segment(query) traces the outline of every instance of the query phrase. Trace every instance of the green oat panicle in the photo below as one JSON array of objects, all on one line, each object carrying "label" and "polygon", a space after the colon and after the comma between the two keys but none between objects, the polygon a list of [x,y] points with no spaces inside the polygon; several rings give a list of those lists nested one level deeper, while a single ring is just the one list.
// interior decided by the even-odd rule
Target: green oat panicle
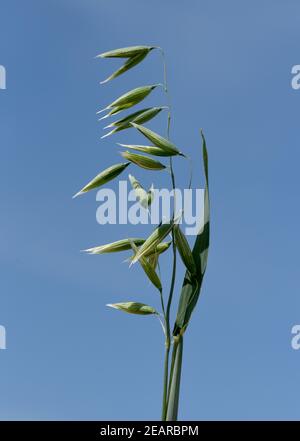
[{"label": "green oat panicle", "polygon": [[[147,257],[142,256],[141,258],[140,256],[139,262],[145,273],[154,286],[161,292],[162,290],[162,285],[160,279],[152,265],[149,262],[146,258]],[[138,250],[137,246],[132,242],[131,241],[131,245],[135,255],[137,254]]]},{"label": "green oat panicle", "polygon": [[157,84],[153,84],[151,85],[143,86],[133,89],[119,97],[108,106],[106,107],[110,108],[127,105],[130,104],[136,104],[140,102],[141,101],[153,91],[158,85]]},{"label": "green oat panicle", "polygon": [[155,270],[158,264],[159,258],[159,254],[157,253],[155,253],[151,255],[147,258],[148,262],[153,268]]},{"label": "green oat panicle", "polygon": [[106,169],[100,173],[94,178],[77,193],[72,197],[74,198],[91,190],[99,187],[105,184],[113,179],[122,173],[130,164],[130,162],[128,162],[124,163],[116,164]]},{"label": "green oat panicle", "polygon": [[164,157],[168,157],[176,155],[178,153],[171,153],[169,150],[168,152],[158,147],[154,146],[139,145],[125,144],[117,143],[119,146],[136,151],[137,151],[151,155],[156,156]]},{"label": "green oat panicle", "polygon": [[150,254],[150,253],[154,251],[157,247],[171,231],[173,227],[174,223],[173,221],[171,222],[165,223],[158,226],[153,232],[146,240],[138,250],[132,261],[132,263],[136,263],[140,258]]},{"label": "green oat panicle", "polygon": [[133,302],[125,302],[121,303],[107,304],[106,306],[116,309],[120,310],[127,313],[141,315],[145,315],[158,314],[156,310],[152,307],[143,303]]},{"label": "green oat panicle", "polygon": [[107,78],[104,80],[100,82],[100,84],[104,84],[113,79],[116,78],[132,68],[138,64],[147,56],[147,52],[143,52],[141,53],[136,55],[130,58],[118,69],[114,72]]},{"label": "green oat panicle", "polygon": [[110,128],[114,128],[112,130],[101,137],[102,139],[120,131],[126,129],[131,128],[131,122],[135,122],[144,123],[152,119],[166,107],[151,107],[153,108],[148,108],[140,110],[124,117],[118,120],[113,122],[105,127],[104,129]]},{"label": "green oat panicle", "polygon": [[141,125],[137,124],[133,122],[132,125],[134,127],[141,133],[157,147],[161,148],[163,150],[171,155],[179,155],[184,156],[179,150],[176,146],[167,139],[147,128]]},{"label": "green oat panicle", "polygon": [[128,238],[106,244],[87,249],[83,250],[85,252],[89,254],[102,254],[109,253],[120,252],[133,249],[131,245],[132,241],[136,246],[138,246],[142,245],[145,241],[145,239],[137,238]]},{"label": "green oat panicle", "polygon": [[145,156],[127,151],[121,153],[122,156],[129,161],[142,168],[149,170],[157,171],[162,170],[166,168],[166,166],[161,163],[160,162],[146,156]]},{"label": "green oat panicle", "polygon": [[148,209],[150,206],[153,200],[153,186],[151,186],[148,192],[145,190],[139,182],[133,175],[129,174],[129,180],[134,191],[137,199],[142,207],[146,209]]},{"label": "green oat panicle", "polygon": [[[151,249],[147,252],[144,255],[144,257],[148,259],[153,257],[154,255],[158,255],[158,256],[168,250],[172,242],[173,241],[169,241],[167,242],[163,242],[158,244],[156,248]],[[133,255],[127,260],[131,263],[135,256],[135,255]],[[138,245],[140,244],[134,243],[137,245],[135,246],[139,246],[142,245],[145,241],[145,239],[144,239],[142,244]]]},{"label": "green oat panicle", "polygon": [[133,57],[145,52],[147,53],[154,49],[156,47],[152,46],[148,46],[138,45],[140,46],[135,46],[127,47],[116,49],[102,53],[96,56],[96,58],[128,58]]},{"label": "green oat panicle", "polygon": [[108,125],[103,128],[104,129],[115,127],[116,128],[125,126],[129,128],[131,125],[130,123],[136,120],[137,117],[145,112],[146,112],[151,109],[149,108],[144,108],[130,114],[118,120],[114,121]]},{"label": "green oat panicle", "polygon": [[[182,213],[176,215],[176,203],[174,195],[172,219],[167,222],[160,223],[146,239],[131,237],[84,250],[90,254],[101,254],[131,251],[131,255],[127,260],[131,265],[138,262],[149,280],[159,292],[161,311],[143,303],[132,301],[108,304],[108,306],[130,314],[145,315],[153,315],[157,317],[162,327],[165,338],[165,350],[163,379],[162,412],[162,421],[177,421],[178,411],[184,336],[199,297],[206,268],[210,238],[209,192],[208,177],[208,158],[205,138],[201,130],[205,185],[204,208],[204,221],[197,235],[192,249],[178,224]],[[131,128],[135,129],[147,139],[147,145],[118,143],[127,150],[120,153],[128,162],[113,165],[100,173],[79,191],[74,197],[82,194],[107,183],[122,173],[131,163],[146,170],[157,171],[167,169],[171,177],[172,191],[176,190],[176,180],[173,165],[173,157],[186,157],[177,146],[170,141],[171,107],[167,106],[149,106],[132,112],[114,121],[104,128],[109,130],[101,137],[103,138]],[[149,45],[140,45],[116,49],[101,53],[96,58],[110,58],[124,60],[122,65],[101,83],[106,83],[122,75],[142,62],[153,49],[158,49],[162,57],[163,63],[164,83],[150,84],[131,89],[114,100],[97,114],[104,112],[104,116],[100,117],[100,121],[132,108],[148,97],[155,88],[162,86],[166,96],[166,101],[169,103],[165,56],[162,48]],[[171,282],[168,298],[163,291],[162,274],[159,264],[160,254],[172,248]],[[171,312],[175,298],[177,250],[186,269],[179,299],[175,323],[171,323]],[[147,192],[134,176],[129,175],[129,179],[139,202],[149,213],[154,193],[153,184]],[[168,109],[166,137],[160,135],[143,125],[155,117],[164,109]],[[168,167],[152,157],[165,157],[169,161]],[[164,241],[168,235],[172,239],[168,241]],[[189,187],[191,187],[191,175]],[[171,347],[172,355],[170,360]]]},{"label": "green oat panicle", "polygon": [[159,84],[148,85],[139,87],[131,90],[122,95],[115,100],[103,109],[97,112],[98,114],[106,110],[113,109],[109,113],[102,118],[103,119],[116,113],[134,106],[146,98]]}]

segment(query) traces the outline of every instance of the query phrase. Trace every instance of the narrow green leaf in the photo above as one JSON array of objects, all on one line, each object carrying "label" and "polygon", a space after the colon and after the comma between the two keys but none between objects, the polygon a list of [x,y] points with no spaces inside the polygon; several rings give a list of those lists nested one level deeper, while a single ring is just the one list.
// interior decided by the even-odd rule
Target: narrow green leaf
[{"label": "narrow green leaf", "polygon": [[185,236],[181,230],[178,224],[174,226],[174,234],[176,246],[179,252],[181,258],[186,268],[191,274],[191,275],[195,275],[196,273],[196,265],[194,260],[193,255],[188,242]]},{"label": "narrow green leaf", "polygon": [[205,138],[201,130],[204,171],[206,184],[205,189],[204,212],[204,224],[196,238],[192,253],[196,265],[197,271],[196,277],[191,277],[190,273],[186,272],[182,288],[173,335],[176,336],[183,333],[187,327],[193,311],[196,306],[199,297],[203,279],[206,270],[209,246],[210,224],[209,190],[208,173],[208,156]]},{"label": "narrow green leaf", "polygon": [[121,302],[123,303],[107,304],[106,306],[116,309],[120,310],[127,313],[139,315],[145,315],[158,314],[156,310],[152,307],[148,305],[142,303],[134,302]]},{"label": "narrow green leaf", "polygon": [[152,46],[145,46],[139,45],[141,46],[134,46],[116,49],[102,53],[96,56],[96,58],[130,58],[145,52],[147,53],[156,47]]},{"label": "narrow green leaf", "polygon": [[202,143],[203,159],[205,178],[206,186],[205,184],[204,203],[204,226],[200,230],[197,236],[193,250],[194,259],[201,275],[203,277],[206,269],[208,254],[209,243],[210,225],[210,214],[209,191],[208,166],[208,154],[207,150],[206,141],[203,133],[201,130]]},{"label": "narrow green leaf", "polygon": [[149,170],[157,171],[158,170],[162,170],[166,168],[163,164],[158,161],[154,160],[151,158],[141,155],[133,153],[127,151],[121,153],[122,156],[129,161],[142,168]]},{"label": "narrow green leaf", "polygon": [[157,147],[161,148],[162,149],[166,152],[172,155],[179,155],[183,156],[183,155],[176,146],[167,139],[163,137],[149,129],[141,125],[139,125],[133,122],[132,125],[134,127],[141,133]]},{"label": "narrow green leaf", "polygon": [[72,197],[74,198],[95,188],[97,188],[105,184],[113,179],[123,172],[126,167],[131,163],[129,162],[125,163],[116,164],[106,169],[100,173],[94,178],[76,194]]}]

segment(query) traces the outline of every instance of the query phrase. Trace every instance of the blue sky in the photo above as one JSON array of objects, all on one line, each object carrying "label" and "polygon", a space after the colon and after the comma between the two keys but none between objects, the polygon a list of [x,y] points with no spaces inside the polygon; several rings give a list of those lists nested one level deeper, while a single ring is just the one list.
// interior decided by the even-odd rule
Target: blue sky
[{"label": "blue sky", "polygon": [[[101,141],[102,129],[95,116],[97,110],[128,89],[162,80],[161,60],[155,52],[127,75],[101,87],[98,83],[116,66],[113,61],[100,61],[93,58],[97,53],[117,47],[139,44],[161,45],[166,50],[173,109],[172,140],[194,158],[195,169],[200,170],[199,128],[204,127],[209,150],[212,215],[212,240],[208,268],[201,298],[186,336],[180,414],[180,419],[299,419],[300,352],[291,350],[291,327],[300,322],[299,277],[299,125],[300,92],[291,88],[291,68],[299,63],[299,2],[295,0],[233,1],[169,1],[31,0],[23,1],[2,2],[0,18],[0,62],[7,70],[7,90],[0,92],[1,157],[0,168],[1,215],[0,220],[0,322],[7,330],[7,351],[0,351],[0,419],[159,420],[160,411],[163,351],[163,340],[158,322],[150,317],[132,317],[106,308],[105,303],[133,299],[158,306],[158,297],[138,268],[129,271],[122,256],[85,256],[79,250],[133,234],[149,234],[150,227],[115,226],[101,227],[95,221],[97,205],[94,192],[72,201],[71,196],[100,170],[119,160],[115,142],[129,141],[129,132]],[[180,185],[187,181],[187,171],[176,161],[175,167]],[[164,179],[155,173],[145,178],[145,186],[154,181],[162,186]],[[150,126],[159,131],[165,130],[165,118],[161,116]],[[148,103],[164,103],[164,95],[156,90]],[[162,267],[168,278],[170,255],[162,258]],[[194,185],[203,186],[202,171],[195,173]],[[180,290],[183,268],[178,271],[177,294]]]}]

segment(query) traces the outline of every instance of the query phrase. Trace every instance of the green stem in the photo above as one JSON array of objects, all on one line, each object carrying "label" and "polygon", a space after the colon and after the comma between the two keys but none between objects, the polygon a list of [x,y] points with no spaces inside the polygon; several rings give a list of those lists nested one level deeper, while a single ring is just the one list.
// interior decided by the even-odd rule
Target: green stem
[{"label": "green stem", "polygon": [[[165,356],[164,362],[163,391],[162,419],[162,420],[166,420],[167,411],[168,405],[168,398],[169,392],[168,388],[169,378],[169,359],[171,340],[170,317],[171,306],[172,302],[175,284],[176,276],[176,248],[173,229],[172,232],[172,242],[173,256],[172,275],[170,289],[165,316],[166,328]],[[167,127],[167,138],[169,139],[170,135],[171,113],[171,109],[170,96],[168,91],[167,76],[166,62],[164,53],[162,49],[160,48],[163,60],[164,72],[164,87],[165,93],[167,97],[169,110],[168,114]],[[170,158],[170,169],[172,185],[172,188],[174,192],[174,199],[173,212],[172,219],[174,220],[176,210],[175,197],[175,177],[173,167],[172,158]]]},{"label": "green stem", "polygon": [[160,294],[161,305],[164,318],[166,317],[165,307],[164,304],[163,291],[161,290],[159,290]]},{"label": "green stem", "polygon": [[173,352],[172,357],[172,363],[170,375],[170,383],[168,395],[168,403],[166,417],[166,421],[177,421],[178,416],[178,412],[180,389],[181,371],[182,365],[183,343],[183,337],[180,335],[174,342]]},{"label": "green stem", "polygon": [[168,383],[169,363],[169,356],[170,346],[167,342],[167,338],[166,340],[166,345],[164,363],[164,368],[163,387],[163,397],[162,408],[161,421],[165,421],[167,411],[167,407],[168,387]]},{"label": "green stem", "polygon": [[164,376],[164,386],[163,391],[164,389],[163,398],[164,396],[163,407],[162,420],[165,420],[168,406],[168,398],[169,390],[168,392],[169,372],[169,358],[171,338],[170,323],[170,313],[172,301],[174,290],[176,275],[176,248],[173,234],[172,230],[172,239],[173,257],[173,261],[172,276],[169,296],[167,306],[165,319],[166,323],[166,346],[165,353]]},{"label": "green stem", "polygon": [[174,345],[173,347],[172,356],[170,371],[169,376],[168,391],[167,402],[169,402],[169,394],[171,386],[172,379],[173,375],[175,360],[176,352],[177,348],[178,347]]},{"label": "green stem", "polygon": [[161,291],[160,295],[161,299],[161,303],[164,319],[165,324],[164,328],[165,334],[165,353],[164,364],[163,385],[162,411],[161,418],[164,421],[167,410],[167,406],[168,386],[168,382],[169,362],[170,340],[166,317],[166,311],[165,309],[163,295]]}]

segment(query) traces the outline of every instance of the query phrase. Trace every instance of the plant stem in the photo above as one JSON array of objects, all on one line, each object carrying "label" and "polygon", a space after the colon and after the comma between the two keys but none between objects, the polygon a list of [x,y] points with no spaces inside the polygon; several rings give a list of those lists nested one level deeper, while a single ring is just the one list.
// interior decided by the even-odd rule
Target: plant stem
[{"label": "plant stem", "polygon": [[169,366],[169,357],[170,345],[167,346],[167,337],[166,339],[166,345],[164,361],[164,368],[163,387],[163,396],[162,409],[161,420],[165,422],[167,410],[168,384],[168,380]]},{"label": "plant stem", "polygon": [[172,363],[170,375],[170,382],[168,398],[168,404],[166,416],[166,421],[177,421],[178,415],[178,410],[180,389],[181,371],[182,364],[183,344],[183,336],[179,335],[174,342],[173,352],[172,357]]},{"label": "plant stem", "polygon": [[164,368],[163,389],[162,410],[161,419],[165,421],[165,417],[167,410],[167,406],[168,384],[168,374],[169,366],[168,368],[169,360],[169,347],[170,349],[169,340],[167,326],[166,316],[166,312],[164,304],[164,300],[163,296],[162,291],[160,293],[161,303],[165,324],[164,330],[165,332],[165,345],[166,347],[164,363]]},{"label": "plant stem", "polygon": [[[163,387],[163,395],[162,416],[162,420],[166,420],[167,411],[168,407],[168,397],[169,393],[168,389],[169,377],[169,357],[171,341],[170,316],[171,307],[173,296],[175,284],[176,274],[176,248],[173,229],[172,232],[172,242],[173,256],[172,275],[170,289],[165,317],[166,327],[165,355],[164,362]],[[166,62],[164,53],[162,49],[160,49],[163,58],[164,74],[164,90],[167,97],[169,110],[168,114],[167,127],[167,138],[170,138],[171,110],[170,96],[168,91],[167,76]],[[170,171],[171,175],[172,187],[174,194],[174,200],[172,220],[174,220],[176,210],[175,195],[175,177],[173,167],[172,159],[170,156]]]},{"label": "plant stem", "polygon": [[170,321],[170,313],[173,295],[175,283],[176,275],[176,249],[173,232],[172,230],[172,237],[173,259],[172,276],[169,296],[167,306],[165,318],[166,326],[165,358],[164,365],[164,370],[163,403],[162,420],[165,420],[168,406],[168,397],[169,393],[168,389],[169,377],[169,357],[171,340]]}]

